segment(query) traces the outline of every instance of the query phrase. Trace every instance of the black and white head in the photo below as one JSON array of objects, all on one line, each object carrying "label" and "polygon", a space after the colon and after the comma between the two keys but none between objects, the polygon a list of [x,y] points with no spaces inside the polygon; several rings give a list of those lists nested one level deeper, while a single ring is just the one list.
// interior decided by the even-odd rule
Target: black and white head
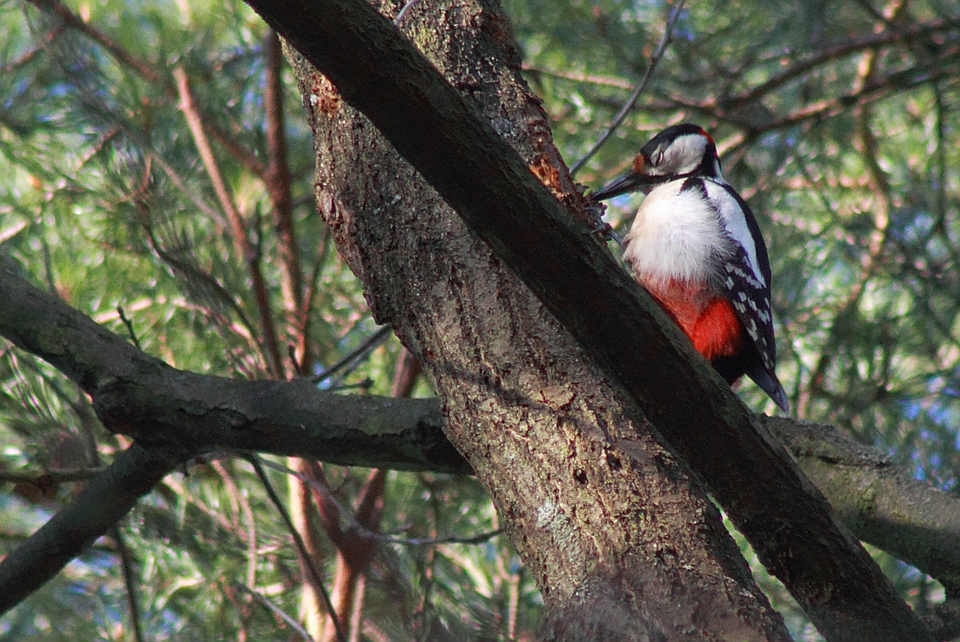
[{"label": "black and white head", "polygon": [[634,160],[632,169],[589,197],[593,200],[603,200],[627,193],[651,188],[657,185],[694,176],[723,181],[716,145],[710,135],[699,125],[685,123],[672,126],[660,132],[645,144]]}]

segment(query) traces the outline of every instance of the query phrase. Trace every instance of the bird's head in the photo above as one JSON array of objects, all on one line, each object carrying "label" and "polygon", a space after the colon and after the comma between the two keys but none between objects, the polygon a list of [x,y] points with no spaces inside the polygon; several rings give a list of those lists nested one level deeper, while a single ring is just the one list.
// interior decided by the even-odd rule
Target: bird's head
[{"label": "bird's head", "polygon": [[716,146],[710,135],[702,128],[693,124],[685,123],[672,126],[660,132],[647,143],[636,156],[630,170],[590,196],[592,200],[599,201],[635,191],[648,189],[659,184],[692,176],[698,176],[723,180]]}]

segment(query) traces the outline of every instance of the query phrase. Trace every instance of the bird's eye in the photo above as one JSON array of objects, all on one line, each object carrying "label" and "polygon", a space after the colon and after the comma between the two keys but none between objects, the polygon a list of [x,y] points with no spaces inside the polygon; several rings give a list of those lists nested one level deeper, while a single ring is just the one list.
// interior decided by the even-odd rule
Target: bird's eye
[{"label": "bird's eye", "polygon": [[658,166],[662,163],[664,156],[664,151],[661,149],[656,152],[654,156],[652,165]]}]

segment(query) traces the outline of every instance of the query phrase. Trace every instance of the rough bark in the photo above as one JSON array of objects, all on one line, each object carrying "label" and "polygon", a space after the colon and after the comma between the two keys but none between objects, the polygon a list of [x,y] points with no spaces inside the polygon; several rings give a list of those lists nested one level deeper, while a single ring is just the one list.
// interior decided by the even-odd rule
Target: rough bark
[{"label": "rough bark", "polygon": [[[563,322],[576,339],[650,417],[674,448],[703,476],[736,525],[750,540],[764,564],[787,586],[822,632],[837,640],[874,640],[884,636],[922,640],[930,638],[859,543],[834,519],[822,497],[714,374],[706,371],[648,296],[643,296],[595,245],[584,241],[583,234],[502,142],[513,142],[518,123],[506,127],[500,105],[488,112],[486,122],[379,16],[359,1],[337,1],[272,3],[262,0],[247,1],[329,77],[348,101],[363,110],[471,226]],[[398,269],[410,272],[432,256],[448,254],[450,239],[435,227],[409,227],[425,220],[390,216],[400,193],[357,192],[357,182],[336,185],[325,174],[321,156],[318,198],[341,242],[341,249],[367,286],[375,313],[395,324],[402,338],[414,347],[417,300],[405,311],[381,299],[382,287]],[[343,113],[340,96],[317,79],[307,79],[302,89],[319,135],[324,136],[322,123]],[[411,228],[426,242],[400,266],[377,254],[396,252]],[[482,98],[482,88],[470,83],[481,75],[473,71],[451,83],[475,99]],[[479,462],[489,453],[471,452],[455,429],[447,433],[484,478]],[[460,341],[464,335],[444,327],[443,311],[426,309],[434,326]],[[385,220],[372,229],[363,222],[365,206],[375,207]],[[463,280],[463,270],[447,274],[458,294],[477,284]],[[478,307],[465,306],[466,314],[491,312],[481,291]],[[385,174],[379,162],[374,171],[378,179],[404,176],[398,170]],[[538,169],[549,155],[526,157],[525,164]],[[466,372],[474,373],[490,364],[475,359]],[[546,176],[554,188],[564,172],[555,165],[556,176]],[[348,156],[345,163],[363,166],[364,156]],[[417,33],[436,36],[436,23]],[[438,375],[460,374],[433,364]],[[493,377],[480,382],[500,386],[503,379]],[[436,66],[448,75],[451,69],[440,59]],[[429,350],[423,353],[427,365],[437,356]],[[394,234],[379,238],[378,232],[392,227]],[[503,42],[506,29],[500,23],[497,37]],[[490,124],[503,135],[499,143]],[[437,294],[421,288],[415,295]],[[450,225],[442,218],[431,225]],[[345,138],[334,143],[357,143]]]},{"label": "rough bark", "polygon": [[[470,461],[504,518],[509,535],[536,577],[548,608],[546,639],[787,639],[783,624],[759,592],[709,500],[683,464],[659,443],[643,417],[579,350],[575,342],[512,273],[502,265],[363,116],[342,102],[328,81],[294,56],[315,136],[318,159],[318,203],[350,267],[363,279],[367,298],[378,321],[390,323],[421,362],[442,399],[449,437]],[[490,120],[553,191],[571,203],[580,198],[551,143],[543,112],[520,78],[505,20],[491,4],[462,2],[448,8],[418,4],[402,23],[454,84],[480,104]]]}]

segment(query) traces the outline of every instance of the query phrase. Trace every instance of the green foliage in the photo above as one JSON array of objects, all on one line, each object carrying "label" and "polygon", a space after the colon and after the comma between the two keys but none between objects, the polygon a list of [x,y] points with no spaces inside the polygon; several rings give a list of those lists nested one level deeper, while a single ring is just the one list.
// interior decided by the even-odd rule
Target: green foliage
[{"label": "green foliage", "polygon": [[[724,169],[757,213],[771,249],[782,378],[798,416],[837,424],[944,488],[955,490],[960,463],[954,426],[960,423],[960,257],[957,16],[952,3],[924,0],[885,17],[883,6],[810,0],[790,5],[719,1],[689,4],[677,20],[672,39],[635,111],[577,178],[594,188],[621,169],[649,136],[667,123],[694,120],[711,129],[723,153]],[[264,120],[265,28],[243,3],[73,2],[69,5],[102,39],[33,6],[0,1],[0,257],[109,328],[179,368],[234,377],[265,377],[269,369],[249,266],[236,250],[228,218],[181,110],[172,68],[184,68],[222,174],[258,255],[284,348],[297,337],[284,319],[283,267],[262,172],[268,153]],[[294,639],[289,627],[238,587],[245,585],[297,619],[302,578],[290,536],[248,463],[226,459],[191,466],[188,476],[173,475],[124,521],[118,533],[130,551],[145,639]],[[572,163],[590,148],[643,74],[662,36],[668,6],[661,2],[507,0],[532,87],[543,97],[559,147]],[[504,537],[477,544],[382,543],[370,570],[364,613],[376,639],[438,638],[441,629],[463,639],[529,636],[536,626],[539,598]],[[0,474],[55,472],[66,462],[100,466],[127,443],[97,426],[84,397],[53,368],[2,343],[0,357]],[[375,330],[357,281],[340,260],[312,208],[312,147],[291,76],[285,71],[286,132],[300,267],[311,293],[308,336],[316,371],[341,359]],[[0,622],[0,640],[132,639],[116,537],[102,542]],[[469,537],[498,527],[490,502],[474,480],[392,473],[387,481],[381,530],[405,538]],[[11,549],[72,496],[70,482],[44,488],[0,481],[0,547]],[[388,342],[337,384],[388,395],[400,347]],[[885,570],[920,611],[935,593],[928,578],[882,555]],[[355,506],[367,471],[327,469],[327,484],[342,505]],[[797,633],[809,627],[780,588],[760,578]],[[636,203],[624,198],[610,206],[613,222],[628,220]],[[324,539],[321,571],[332,578],[336,550]],[[746,384],[741,393],[757,409],[773,409],[764,396]],[[291,476],[271,469],[269,475],[278,490],[293,484]],[[869,43],[892,28],[920,33]],[[954,20],[952,29],[931,27],[941,17]]]}]

